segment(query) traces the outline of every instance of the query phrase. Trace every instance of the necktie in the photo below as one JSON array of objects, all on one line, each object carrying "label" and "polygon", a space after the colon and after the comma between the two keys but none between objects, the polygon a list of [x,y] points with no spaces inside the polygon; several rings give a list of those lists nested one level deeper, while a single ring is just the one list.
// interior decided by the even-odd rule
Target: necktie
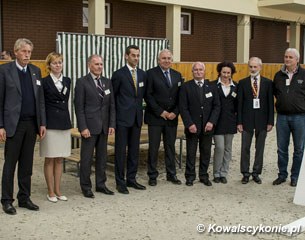
[{"label": "necktie", "polygon": [[98,78],[96,78],[97,84],[97,89],[98,93],[102,100],[103,100],[105,94],[101,84],[101,80]]},{"label": "necktie", "polygon": [[256,97],[257,97],[258,93],[257,94],[258,88],[257,81],[257,77],[254,77],[253,86],[253,96]]},{"label": "necktie", "polygon": [[169,72],[167,71],[164,72],[166,78],[168,87],[170,88],[172,86],[171,81],[169,77]]},{"label": "necktie", "polygon": [[202,81],[198,81],[198,86],[201,88],[203,85]]},{"label": "necktie", "polygon": [[24,68],[22,68],[22,72],[25,73],[26,73],[26,69]]},{"label": "necktie", "polygon": [[135,88],[137,94],[137,84],[136,77],[136,73],[135,69],[130,70],[132,71],[132,78]]}]

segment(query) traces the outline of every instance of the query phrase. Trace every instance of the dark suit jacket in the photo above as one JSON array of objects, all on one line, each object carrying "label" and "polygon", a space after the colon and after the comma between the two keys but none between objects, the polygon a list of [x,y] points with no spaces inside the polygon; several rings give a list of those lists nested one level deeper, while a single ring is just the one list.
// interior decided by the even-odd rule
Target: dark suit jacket
[{"label": "dark suit jacket", "polygon": [[[183,81],[182,77],[180,73],[170,68],[170,74],[172,85],[170,88],[167,86],[166,79],[163,72],[159,66],[157,66],[147,71],[147,86],[145,100],[147,104],[145,111],[144,121],[149,125],[162,126],[166,125],[175,126],[178,124],[178,120],[179,108],[178,104],[180,87],[182,86]],[[168,112],[173,112],[178,116],[173,120],[167,120],[163,119],[160,115],[164,110]]]},{"label": "dark suit jacket", "polygon": [[205,80],[202,88],[203,94],[203,101],[201,104],[200,97],[198,90],[199,88],[195,82],[195,80],[191,80],[184,83],[181,88],[180,93],[179,105],[180,111],[181,116],[184,124],[186,133],[190,133],[188,129],[192,124],[195,124],[197,128],[197,134],[200,134],[203,129],[208,121],[216,125],[219,116],[220,110],[220,104],[219,95],[216,87],[210,84],[208,80]]},{"label": "dark suit jacket", "polygon": [[110,127],[115,128],[115,108],[114,95],[112,85],[110,80],[101,76],[101,81],[105,94],[103,102],[98,94],[96,85],[90,73],[85,76],[81,78],[76,81],[74,102],[75,106],[75,111],[77,119],[78,128],[80,132],[88,128],[91,134],[99,134],[103,132],[104,134],[108,134],[108,130]]},{"label": "dark suit jacket", "polygon": [[221,83],[218,83],[218,79],[210,83],[216,86],[217,87],[221,105],[221,109],[220,113],[215,129],[214,134],[216,135],[231,134],[235,134],[237,131],[237,91],[238,87],[236,82],[233,82],[234,84],[235,85],[230,87],[230,92],[226,97],[225,95],[222,88]]},{"label": "dark suit jacket", "polygon": [[[1,65],[0,68],[0,127],[4,127],[6,131],[7,136],[12,137],[15,133],[17,125],[19,121],[21,111],[22,99],[22,95],[20,81],[17,68],[15,61],[9,63]],[[38,131],[40,126],[45,126],[46,124],[45,107],[43,89],[41,85],[41,72],[39,68],[31,64],[27,65],[29,71],[31,75],[32,81],[36,104],[36,109],[37,129]]]},{"label": "dark suit jacket", "polygon": [[71,124],[69,110],[68,105],[69,101],[70,91],[71,79],[67,77],[63,77],[63,82],[62,80],[63,88],[61,92],[59,92],[55,85],[53,80],[49,74],[47,77],[43,78],[41,82],[43,87],[45,100],[46,115],[47,129],[52,129],[65,130],[71,128]]},{"label": "dark suit jacket", "polygon": [[239,81],[237,98],[238,100],[238,120],[237,124],[242,124],[244,130],[248,131],[257,130],[267,130],[267,124],[274,125],[274,103],[272,87],[272,81],[268,79],[261,76],[260,83],[259,91],[260,107],[259,109],[253,109],[253,93],[251,84],[251,80],[250,76],[246,78]]},{"label": "dark suit jacket", "polygon": [[132,127],[136,121],[137,126],[140,127],[142,126],[143,114],[143,98],[145,93],[146,87],[146,74],[142,69],[137,68],[137,95],[134,85],[131,74],[127,66],[126,65],[115,72],[114,72],[111,79],[112,81],[114,91],[116,107],[116,123],[121,126],[128,127]]}]

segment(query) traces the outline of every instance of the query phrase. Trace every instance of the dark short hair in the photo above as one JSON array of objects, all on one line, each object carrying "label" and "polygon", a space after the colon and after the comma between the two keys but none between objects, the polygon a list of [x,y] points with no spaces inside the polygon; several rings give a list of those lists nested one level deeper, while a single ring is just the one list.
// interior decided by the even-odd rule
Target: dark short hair
[{"label": "dark short hair", "polygon": [[125,53],[127,55],[131,54],[130,53],[130,50],[133,49],[139,50],[139,47],[136,45],[130,45],[126,48]]},{"label": "dark short hair", "polygon": [[217,70],[219,77],[222,69],[222,68],[227,67],[231,69],[231,73],[232,77],[233,75],[236,71],[236,69],[233,63],[228,61],[224,61],[220,63],[217,66]]}]

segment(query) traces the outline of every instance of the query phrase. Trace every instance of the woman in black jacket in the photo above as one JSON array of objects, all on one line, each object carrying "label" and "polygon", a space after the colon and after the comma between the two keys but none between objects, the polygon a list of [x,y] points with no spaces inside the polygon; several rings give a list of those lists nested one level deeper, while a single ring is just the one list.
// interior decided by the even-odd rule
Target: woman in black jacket
[{"label": "woman in black jacket", "polygon": [[233,63],[224,61],[217,65],[218,79],[211,84],[216,84],[220,98],[221,106],[221,110],[218,121],[215,128],[214,135],[215,148],[214,150],[213,173],[214,177],[213,181],[216,183],[227,183],[227,176],[229,168],[229,163],[232,157],[232,143],[234,134],[238,131],[236,126],[237,122],[236,109],[237,111],[237,83],[232,80],[232,75],[236,72],[235,67]]},{"label": "woman in black jacket", "polygon": [[70,132],[71,126],[70,116],[68,106],[71,82],[70,78],[63,77],[62,73],[63,65],[63,55],[53,52],[47,56],[46,61],[47,68],[51,74],[41,80],[44,92],[46,113],[47,131],[46,137],[40,142],[40,156],[45,158],[44,171],[48,190],[47,199],[51,202],[55,203],[58,200],[67,201],[67,197],[61,194],[60,189],[60,181],[62,173],[62,162],[63,158],[71,155],[71,136]]}]

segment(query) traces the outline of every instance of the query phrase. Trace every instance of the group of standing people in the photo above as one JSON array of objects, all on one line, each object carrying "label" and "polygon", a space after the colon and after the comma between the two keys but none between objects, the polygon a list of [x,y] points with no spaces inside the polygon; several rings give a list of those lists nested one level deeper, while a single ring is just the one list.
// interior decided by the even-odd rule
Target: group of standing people
[{"label": "group of standing people", "polygon": [[[89,73],[76,81],[74,102],[78,128],[81,134],[80,167],[80,185],[84,197],[94,198],[90,176],[93,159],[95,156],[95,191],[110,195],[115,193],[106,186],[107,138],[115,132],[115,177],[117,192],[129,195],[129,189],[146,190],[145,186],[138,182],[136,177],[138,168],[140,139],[143,120],[143,99],[146,103],[144,121],[148,126],[149,146],[147,164],[148,185],[156,186],[159,173],[157,169],[161,136],[163,141],[167,181],[180,185],[182,181],[177,178],[175,160],[175,144],[179,114],[184,124],[187,147],[185,177],[187,186],[192,186],[196,178],[195,161],[199,142],[199,179],[205,186],[212,186],[208,172],[211,155],[212,140],[214,137],[215,146],[213,173],[215,183],[226,183],[232,154],[233,135],[238,131],[242,133],[241,162],[242,184],[248,183],[250,175],[258,185],[262,182],[259,176],[262,172],[264,148],[267,132],[272,130],[274,123],[274,107],[273,96],[276,96],[278,160],[279,176],[272,184],[277,185],[285,182],[287,177],[288,153],[289,137],[292,132],[294,144],[294,153],[291,174],[291,186],[296,186],[304,149],[305,129],[305,71],[299,66],[299,52],[295,49],[286,49],[284,66],[275,76],[273,82],[260,75],[263,61],[255,56],[248,61],[250,76],[238,82],[232,80],[236,70],[233,63],[225,61],[217,65],[218,79],[211,82],[205,78],[205,65],[201,62],[195,62],[192,67],[193,79],[185,83],[180,73],[171,68],[173,59],[171,51],[164,49],[158,54],[158,65],[146,72],[138,68],[140,50],[137,45],[127,46],[125,53],[126,65],[113,73],[111,80],[103,77],[103,58],[99,55],[93,55],[88,58]],[[45,158],[44,172],[48,190],[47,198],[50,202],[65,201],[69,199],[60,192],[60,182],[62,171],[62,159],[70,155],[71,147],[70,129],[71,125],[68,104],[70,94],[71,80],[62,75],[63,63],[62,55],[54,52],[49,54],[46,60],[47,68],[51,74],[42,79],[40,69],[29,63],[33,47],[32,41],[18,38],[13,49],[17,60],[0,66],[0,140],[5,141],[4,162],[2,177],[2,192],[1,201],[4,212],[8,214],[16,214],[13,195],[14,172],[18,161],[18,182],[19,190],[17,196],[19,207],[38,211],[39,207],[31,201],[31,180],[34,148],[37,135],[41,138],[40,155]],[[252,172],[250,174],[250,148],[254,134],[256,150]]]}]

